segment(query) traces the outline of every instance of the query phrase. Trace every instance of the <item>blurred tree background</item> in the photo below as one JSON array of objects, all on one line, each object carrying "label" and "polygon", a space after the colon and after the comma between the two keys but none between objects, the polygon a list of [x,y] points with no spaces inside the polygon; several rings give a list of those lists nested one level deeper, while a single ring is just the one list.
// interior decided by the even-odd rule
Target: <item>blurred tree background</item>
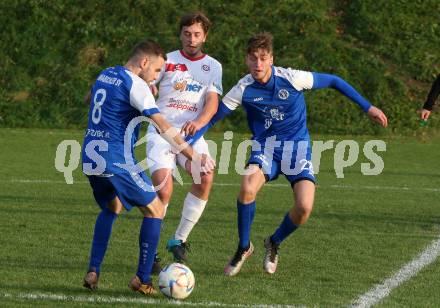
[{"label": "blurred tree background", "polygon": [[[0,21],[2,26],[0,56],[0,127],[53,127],[64,128],[85,127],[88,109],[82,99],[101,69],[125,62],[128,54],[135,43],[147,37],[158,41],[168,52],[179,48],[178,25],[180,16],[187,11],[201,10],[214,22],[204,49],[223,64],[223,84],[225,93],[247,72],[244,64],[245,48],[248,37],[260,31],[271,31],[275,38],[275,65],[336,74],[347,80],[374,104],[383,109],[390,118],[390,132],[402,134],[413,132],[418,126],[416,110],[422,106],[431,85],[440,70],[440,0],[284,0],[262,1],[186,1],[164,0],[158,1],[136,0],[127,1],[43,0],[12,0],[0,2]],[[376,125],[370,125],[360,109],[333,89],[307,92],[309,129],[316,133],[355,134],[381,134],[384,130]],[[243,110],[234,114],[217,128],[246,131]],[[440,128],[440,116],[434,113],[429,126],[433,129]]]}]

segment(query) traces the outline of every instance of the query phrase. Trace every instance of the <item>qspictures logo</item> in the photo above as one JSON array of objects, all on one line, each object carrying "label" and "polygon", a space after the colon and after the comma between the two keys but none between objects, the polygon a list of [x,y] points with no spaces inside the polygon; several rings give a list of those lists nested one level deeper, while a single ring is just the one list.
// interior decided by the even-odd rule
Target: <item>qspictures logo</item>
[{"label": "qspictures logo", "polygon": [[[333,169],[336,178],[341,179],[345,177],[344,170],[355,165],[359,160],[363,161],[360,165],[360,173],[366,176],[378,176],[384,171],[385,163],[379,152],[386,152],[386,143],[382,140],[369,140],[363,143],[353,140],[343,140],[339,141],[331,140],[315,140],[311,142],[307,140],[293,141],[279,141],[276,136],[272,136],[261,142],[250,140],[241,141],[233,152],[233,131],[226,131],[223,136],[223,140],[219,142],[207,140],[211,155],[217,162],[216,173],[221,174],[229,174],[233,163],[233,172],[242,175],[248,174],[247,161],[251,153],[259,153],[255,156],[260,158],[265,170],[270,170],[275,160],[280,161],[283,174],[294,175],[306,170],[312,174],[318,174],[320,169],[322,153],[326,151],[333,151]],[[138,141],[135,146],[144,146],[145,152],[145,158],[137,164],[134,156],[132,142],[135,127],[144,121],[156,125],[149,118],[140,116],[131,121],[125,132],[123,149],[125,162],[116,164],[115,167],[129,171],[136,183],[139,183],[139,174],[146,171],[147,149],[145,143],[148,139],[148,135]],[[79,166],[81,153],[81,144],[76,140],[63,140],[56,149],[55,168],[63,174],[67,184],[74,184],[73,173]],[[100,175],[105,175],[107,163],[101,154],[109,149],[108,143],[105,137],[99,138],[85,144],[84,154],[88,161],[92,161],[95,166],[92,170],[90,163],[83,162],[82,170],[87,174]],[[175,177],[178,182],[183,184],[177,168]],[[186,145],[174,150],[174,154],[178,155]],[[193,177],[194,182],[200,181],[200,175]],[[311,152],[311,157],[306,156]]]}]

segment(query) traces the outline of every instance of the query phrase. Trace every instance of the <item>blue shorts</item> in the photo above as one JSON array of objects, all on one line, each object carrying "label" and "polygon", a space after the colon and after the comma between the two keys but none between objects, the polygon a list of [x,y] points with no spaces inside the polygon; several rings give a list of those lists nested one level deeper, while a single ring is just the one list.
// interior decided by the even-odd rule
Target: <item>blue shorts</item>
[{"label": "blue shorts", "polygon": [[249,159],[247,165],[255,164],[259,166],[265,175],[267,182],[276,180],[280,174],[283,174],[291,184],[292,186],[297,182],[303,180],[307,180],[315,183],[316,181],[314,175],[312,161],[312,152],[310,147],[305,148],[307,149],[299,150],[295,148],[291,151],[291,155],[283,155],[282,151],[275,151],[272,158],[264,152],[264,148],[259,151],[252,151]]},{"label": "blue shorts", "polygon": [[117,196],[125,208],[129,211],[134,206],[140,207],[149,205],[156,197],[156,193],[150,179],[149,179],[143,172],[134,176],[134,180],[129,172],[116,173],[118,174],[96,176],[92,175],[87,177],[93,190],[93,194],[96,201],[102,209],[106,208],[109,202]]}]

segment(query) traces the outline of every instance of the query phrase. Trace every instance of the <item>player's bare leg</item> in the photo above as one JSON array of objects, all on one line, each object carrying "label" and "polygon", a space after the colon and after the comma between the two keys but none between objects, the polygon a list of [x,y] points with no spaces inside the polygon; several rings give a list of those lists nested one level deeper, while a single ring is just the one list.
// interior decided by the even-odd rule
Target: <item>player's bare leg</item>
[{"label": "player's bare leg", "polygon": [[255,201],[257,194],[266,182],[265,176],[263,172],[258,165],[249,165],[246,170],[247,174],[242,177],[242,181],[238,198],[240,202],[246,204]]},{"label": "player's bare leg", "polygon": [[264,240],[264,244],[266,251],[263,263],[264,270],[268,273],[271,274],[275,273],[277,267],[279,255],[278,251],[280,243],[298,227],[306,222],[312,211],[313,207],[315,191],[315,185],[313,182],[306,180],[302,180],[294,184],[293,188],[294,194],[294,205],[287,215],[285,216],[283,221],[279,227],[272,236],[268,237]]},{"label": "player's bare leg", "polygon": [[[91,263],[83,281],[83,286],[91,290],[95,290],[98,288],[99,274],[100,271],[99,268],[104,256],[111,233],[111,229],[114,219],[122,212],[123,206],[118,197],[116,197],[108,203],[107,208],[101,212],[98,216],[97,220],[97,224],[106,224],[108,228],[104,228],[108,231],[106,232],[99,232],[97,227],[95,224],[94,245],[95,247],[92,246],[91,259]],[[97,245],[101,246],[100,251],[96,251],[96,247]],[[98,263],[98,266],[94,266],[93,263]],[[107,224],[103,219],[104,220],[108,220]]]},{"label": "player's bare leg", "polygon": [[159,198],[155,198],[151,203],[143,207],[138,207],[144,217],[142,227],[141,225],[140,240],[140,252],[138,270],[136,275],[130,280],[129,287],[134,291],[140,292],[145,295],[154,295],[158,293],[156,289],[153,287],[150,276],[152,265],[153,267],[154,258],[159,238],[161,222],[165,213],[165,208]]},{"label": "player's bare leg", "polygon": [[[159,198],[164,206],[165,211],[164,216],[166,215],[167,208],[172,195],[173,190],[173,186],[172,169],[162,168],[153,172],[152,177],[152,182],[156,189],[158,189],[157,194]],[[155,259],[152,270],[152,274],[157,275],[161,272],[162,267],[160,263],[161,260],[156,253]]]},{"label": "player's bare leg", "polygon": [[238,220],[239,245],[234,255],[225,267],[224,272],[228,276],[233,276],[239,273],[240,270],[246,259],[247,259],[252,255],[254,248],[250,240],[250,233],[255,211],[255,202],[257,194],[263,186],[266,181],[263,171],[256,165],[251,165],[247,167],[248,174],[243,176],[240,190],[237,202]]},{"label": "player's bare leg", "polygon": [[[184,201],[180,223],[175,233],[174,238],[168,241],[167,246],[168,250],[172,252],[175,262],[187,262],[187,252],[189,249],[189,244],[187,243],[187,239],[190,233],[199,220],[206,206],[212,186],[214,176],[214,172],[206,173],[200,173],[200,168],[193,168],[190,161],[186,161],[185,166],[186,171],[193,177],[193,183],[190,191],[187,195]],[[194,174],[196,172],[199,174]]]},{"label": "player's bare leg", "polygon": [[306,223],[312,211],[314,202],[315,190],[315,184],[312,182],[307,180],[303,180],[298,182],[294,186],[294,198],[295,202],[294,207],[290,210],[289,215],[290,218],[294,224],[299,225]]},{"label": "player's bare leg", "polygon": [[172,169],[163,168],[157,170],[153,172],[152,177],[152,182],[156,189],[158,189],[157,194],[159,198],[165,207],[165,213],[173,192],[173,186]]}]

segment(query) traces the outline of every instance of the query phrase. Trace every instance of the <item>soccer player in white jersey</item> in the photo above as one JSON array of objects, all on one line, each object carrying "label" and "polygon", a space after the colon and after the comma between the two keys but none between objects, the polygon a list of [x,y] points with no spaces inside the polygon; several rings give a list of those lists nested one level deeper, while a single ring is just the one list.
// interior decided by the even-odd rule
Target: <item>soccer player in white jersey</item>
[{"label": "soccer player in white jersey", "polygon": [[92,88],[90,96],[92,100],[89,112],[88,125],[84,139],[82,155],[83,171],[87,176],[93,191],[93,195],[101,210],[96,218],[88,271],[84,279],[84,286],[92,290],[97,288],[102,264],[111,234],[113,224],[124,207],[128,210],[137,206],[144,217],[142,223],[139,236],[139,260],[137,272],[129,284],[132,289],[146,295],[158,293],[151,283],[150,275],[159,239],[161,224],[165,210],[163,204],[157,197],[151,181],[138,166],[133,153],[138,134],[141,115],[151,119],[164,138],[178,148],[182,149],[182,154],[210,173],[214,165],[213,160],[204,154],[200,155],[187,146],[179,133],[160,114],[148,84],[156,79],[164,62],[165,55],[157,43],[147,40],[136,45],[126,65],[107,68],[100,73]]},{"label": "soccer player in white jersey", "polygon": [[[180,21],[180,37],[182,49],[167,53],[167,60],[157,81],[159,85],[159,95],[157,103],[161,113],[171,124],[185,135],[191,135],[208,123],[212,116],[216,113],[218,106],[218,95],[222,95],[222,68],[219,62],[202,51],[211,24],[208,18],[201,12],[195,12],[184,15]],[[155,186],[159,187],[158,194],[161,201],[167,206],[170,201],[173,190],[173,174],[177,164],[184,168],[188,173],[192,175],[191,164],[182,154],[175,154],[168,143],[157,133],[155,128],[150,125],[148,132],[147,155],[147,165],[152,175],[152,180]],[[183,204],[181,219],[173,238],[168,241],[167,248],[173,255],[176,262],[185,262],[187,258],[187,239],[191,231],[201,216],[207,203],[213,180],[213,173],[193,175],[193,183],[190,190],[187,194]],[[193,146],[196,151],[209,155],[208,146],[202,136]]]},{"label": "soccer player in white jersey", "polygon": [[253,144],[245,175],[243,175],[240,192],[237,201],[239,242],[237,250],[223,271],[228,277],[238,274],[245,260],[252,255],[254,247],[250,240],[250,232],[255,212],[257,194],[265,183],[275,179],[282,173],[291,184],[294,200],[293,206],[286,214],[278,228],[264,240],[265,254],[263,265],[265,271],[270,274],[276,273],[279,245],[301,225],[305,223],[312,211],[315,191],[315,181],[311,159],[311,144],[306,122],[306,108],[303,91],[330,87],[337,90],[360,106],[369,117],[383,126],[387,127],[387,118],[381,110],[373,106],[345,81],[339,77],[334,75],[303,71],[273,66],[272,34],[265,32],[252,37],[248,43],[246,61],[250,74],[241,79],[224,97],[217,112],[208,124],[188,140],[192,143],[211,126],[241,105],[245,108],[249,127],[253,135]]}]

